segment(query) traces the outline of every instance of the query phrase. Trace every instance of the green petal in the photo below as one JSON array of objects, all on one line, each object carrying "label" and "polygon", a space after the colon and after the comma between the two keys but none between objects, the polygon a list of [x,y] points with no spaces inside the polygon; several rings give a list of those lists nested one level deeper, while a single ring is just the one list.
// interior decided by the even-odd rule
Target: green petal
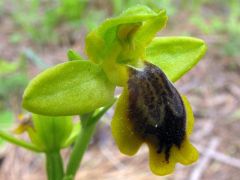
[{"label": "green petal", "polygon": [[145,22],[140,29],[136,33],[133,40],[134,42],[136,53],[143,54],[140,52],[143,52],[147,46],[152,40],[155,36],[157,32],[165,26],[167,22],[167,18],[165,10],[162,10],[157,16]]},{"label": "green petal", "polygon": [[112,18],[107,19],[99,28],[99,31],[103,34],[111,28],[121,24],[126,24],[140,22],[147,20],[154,17],[158,16],[158,12],[153,11],[153,10],[146,6],[142,5],[137,5],[134,7],[128,8],[128,9],[122,12],[119,16]]},{"label": "green petal", "polygon": [[123,154],[130,155],[130,156],[135,154],[141,146],[142,142],[134,133],[131,129],[130,123],[128,117],[127,118],[128,104],[128,91],[126,87],[118,100],[113,119],[111,123],[112,134],[119,149]]},{"label": "green petal", "polygon": [[124,66],[127,64],[135,66],[139,66],[139,60],[141,60],[144,55],[145,50],[147,46],[151,41],[159,30],[166,24],[167,18],[165,10],[159,10],[155,11],[151,9],[146,6],[140,5],[135,5],[137,6],[128,9],[118,16],[113,18],[110,18],[103,22],[98,28],[93,31],[89,33],[86,39],[86,51],[88,55],[90,60],[101,65],[111,82],[115,84],[120,86],[124,86],[126,82],[126,70]]},{"label": "green petal", "polygon": [[37,76],[32,80],[26,89],[23,96],[23,107],[32,112],[37,114],[62,116],[63,115],[74,115],[86,113],[93,111],[98,108],[107,105],[113,101],[114,95],[114,86],[110,83],[102,69],[98,66],[88,61],[83,61],[77,60],[64,63],[48,69]]},{"label": "green petal", "polygon": [[[154,37],[157,31],[165,25],[167,17],[166,18],[166,13],[164,10],[154,11],[147,7],[142,5],[138,5],[128,9],[118,16],[113,18],[109,18],[104,22],[96,29],[90,33],[88,35],[86,39],[86,50],[88,55],[91,60],[97,63],[110,59],[117,60],[121,62],[128,60],[129,59],[122,59],[123,57],[126,58],[127,56],[121,53],[126,52],[131,56],[139,53],[133,53],[140,50],[135,45],[142,47]],[[134,54],[129,54],[128,51],[129,48],[134,48],[130,52]],[[134,34],[139,30],[139,31],[134,39]],[[133,41],[130,40],[133,39]]]},{"label": "green petal", "polygon": [[203,40],[187,37],[162,37],[160,38],[155,38],[147,48],[146,51],[146,60],[160,67],[168,77],[173,82],[177,80],[183,75],[191,69],[202,57],[205,54],[206,50],[206,46]]}]

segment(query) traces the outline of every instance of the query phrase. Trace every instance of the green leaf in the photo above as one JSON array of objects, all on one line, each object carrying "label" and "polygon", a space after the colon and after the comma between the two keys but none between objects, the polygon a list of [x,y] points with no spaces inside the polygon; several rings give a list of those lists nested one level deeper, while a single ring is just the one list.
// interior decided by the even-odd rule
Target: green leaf
[{"label": "green leaf", "polygon": [[191,69],[202,57],[205,53],[207,48],[206,45],[203,40],[197,39],[198,38],[184,37],[158,37],[153,40],[146,50],[146,60],[161,68],[166,74],[169,79],[174,82]]},{"label": "green leaf", "polygon": [[78,60],[84,60],[78,53],[71,49],[70,50],[69,49],[67,53],[68,59],[69,61]]},{"label": "green leaf", "polygon": [[36,145],[25,141],[21,139],[19,139],[15,137],[11,134],[6,131],[0,130],[0,137],[6,141],[7,141],[20,147],[24,147],[23,148],[37,152],[42,152],[41,148],[38,146],[36,146]]},{"label": "green leaf", "polygon": [[[151,40],[159,30],[165,25],[167,17],[165,11],[163,10],[154,11],[146,6],[140,5],[135,5],[137,6],[128,9],[118,16],[113,18],[108,19],[104,22],[96,29],[90,33],[88,35],[86,39],[86,51],[91,60],[97,63],[107,60],[126,62],[138,59],[143,50],[136,47],[146,48],[144,46],[151,41]],[[134,37],[136,32],[136,38]],[[122,54],[125,52],[127,54]]]},{"label": "green leaf", "polygon": [[65,115],[75,115],[87,113],[93,111],[98,108],[106,105],[113,101],[114,95],[114,85],[110,83],[102,69],[99,66],[88,61],[82,61],[79,60],[75,61],[70,61],[56,66],[48,69],[37,76],[32,80],[26,89],[23,96],[23,107],[30,111],[38,114],[49,115],[54,115],[58,116]]},{"label": "green leaf", "polygon": [[[45,116],[41,115],[33,114],[33,121],[35,136],[36,134],[41,141],[45,148],[44,151],[49,152],[57,151],[61,149],[64,145],[66,140],[67,140],[71,133],[73,128],[73,125],[72,118],[69,116],[55,117],[57,116]],[[37,145],[35,141],[32,142],[36,144]]]}]

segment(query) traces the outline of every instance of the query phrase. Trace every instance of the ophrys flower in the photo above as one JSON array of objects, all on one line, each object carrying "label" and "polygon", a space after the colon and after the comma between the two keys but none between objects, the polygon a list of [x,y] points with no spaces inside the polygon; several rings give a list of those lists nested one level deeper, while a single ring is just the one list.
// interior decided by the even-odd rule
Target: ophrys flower
[{"label": "ophrys flower", "polygon": [[109,105],[114,100],[114,91],[115,87],[119,86],[123,87],[123,92],[118,101],[112,123],[112,130],[114,138],[120,150],[127,155],[132,155],[136,153],[142,143],[146,143],[149,147],[150,153],[150,165],[151,169],[155,174],[162,175],[168,174],[172,172],[176,163],[189,164],[197,160],[198,154],[196,150],[188,140],[192,130],[194,118],[190,105],[186,98],[179,94],[171,82],[174,82],[191,69],[204,54],[206,50],[206,46],[202,40],[188,37],[155,37],[156,33],[165,26],[167,19],[165,10],[153,10],[145,6],[136,6],[125,11],[117,17],[108,19],[97,28],[88,34],[86,41],[86,51],[90,61],[85,61],[78,55],[70,54],[69,59],[70,61],[56,66],[45,71],[32,80],[25,92],[23,98],[23,106],[30,111],[41,114],[57,116],[64,115],[81,115],[95,111],[98,108]]}]

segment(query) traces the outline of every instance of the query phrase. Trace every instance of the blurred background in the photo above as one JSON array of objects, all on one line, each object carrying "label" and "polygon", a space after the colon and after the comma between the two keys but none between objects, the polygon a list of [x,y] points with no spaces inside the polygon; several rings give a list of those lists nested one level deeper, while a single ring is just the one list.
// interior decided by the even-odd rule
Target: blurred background
[{"label": "blurred background", "polygon": [[[175,173],[165,177],[158,177],[151,174],[148,165],[147,148],[143,147],[135,157],[126,157],[119,152],[112,139],[109,127],[113,110],[110,110],[98,125],[97,132],[84,159],[82,166],[76,179],[129,179],[146,180],[150,179],[203,180],[215,179],[222,180],[238,180],[240,176],[240,46],[240,0],[217,0],[213,1],[205,0],[0,0],[0,129],[13,128],[17,122],[17,114],[22,113],[21,104],[21,96],[29,80],[46,68],[65,61],[67,50],[71,48],[85,56],[84,51],[84,41],[87,33],[102,22],[105,18],[119,14],[122,10],[137,4],[144,4],[154,8],[165,8],[170,18],[165,29],[159,32],[159,36],[168,36],[179,35],[192,36],[204,39],[208,46],[207,54],[194,69],[177,82],[177,86],[180,92],[187,95],[193,107],[196,119],[195,129],[192,138],[193,143],[197,146],[201,155],[199,161],[193,165],[188,167],[177,165]],[[46,179],[44,167],[44,157],[6,143],[0,139],[0,179],[13,180],[39,180]],[[67,149],[62,153],[66,158],[69,153]]]}]

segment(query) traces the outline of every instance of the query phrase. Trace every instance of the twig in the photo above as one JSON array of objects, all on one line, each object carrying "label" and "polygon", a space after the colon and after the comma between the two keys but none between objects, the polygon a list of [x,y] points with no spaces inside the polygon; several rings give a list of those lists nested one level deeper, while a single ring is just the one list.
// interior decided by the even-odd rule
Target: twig
[{"label": "twig", "polygon": [[[221,162],[232,166],[238,168],[240,168],[240,159],[239,159],[232,157],[226,155],[220,152],[214,151],[211,154],[213,155],[211,156],[212,158]],[[201,146],[197,146],[197,148],[200,152],[204,152],[204,148]]]},{"label": "twig", "polygon": [[203,138],[211,133],[214,127],[214,123],[213,121],[209,121],[209,122],[204,123],[203,127],[199,130],[194,133],[193,135],[193,139],[196,141],[202,140]]},{"label": "twig", "polygon": [[206,150],[203,154],[203,156],[198,163],[192,172],[190,176],[190,180],[200,180],[203,173],[207,168],[208,165],[213,155],[213,154],[217,148],[219,144],[219,142],[220,142],[218,138],[213,138],[210,142],[207,149]]},{"label": "twig", "polygon": [[[100,150],[100,151],[104,156],[105,157],[109,160],[116,169],[120,170],[125,168],[126,166],[121,162],[117,159],[116,158],[116,157],[112,151],[108,148],[105,147],[109,147],[111,146],[110,143],[109,139],[105,138],[110,136],[108,135],[110,134],[105,134],[108,132],[104,131],[103,131],[100,136],[100,143],[99,141],[98,146]],[[107,128],[108,130],[109,126],[109,125],[105,120],[101,122],[103,126],[103,128]]]},{"label": "twig", "polygon": [[125,168],[126,166],[121,162],[120,162],[109,148],[107,148],[105,147],[110,147],[105,144],[100,143],[98,144],[101,152],[113,165],[116,169],[120,170]]}]

